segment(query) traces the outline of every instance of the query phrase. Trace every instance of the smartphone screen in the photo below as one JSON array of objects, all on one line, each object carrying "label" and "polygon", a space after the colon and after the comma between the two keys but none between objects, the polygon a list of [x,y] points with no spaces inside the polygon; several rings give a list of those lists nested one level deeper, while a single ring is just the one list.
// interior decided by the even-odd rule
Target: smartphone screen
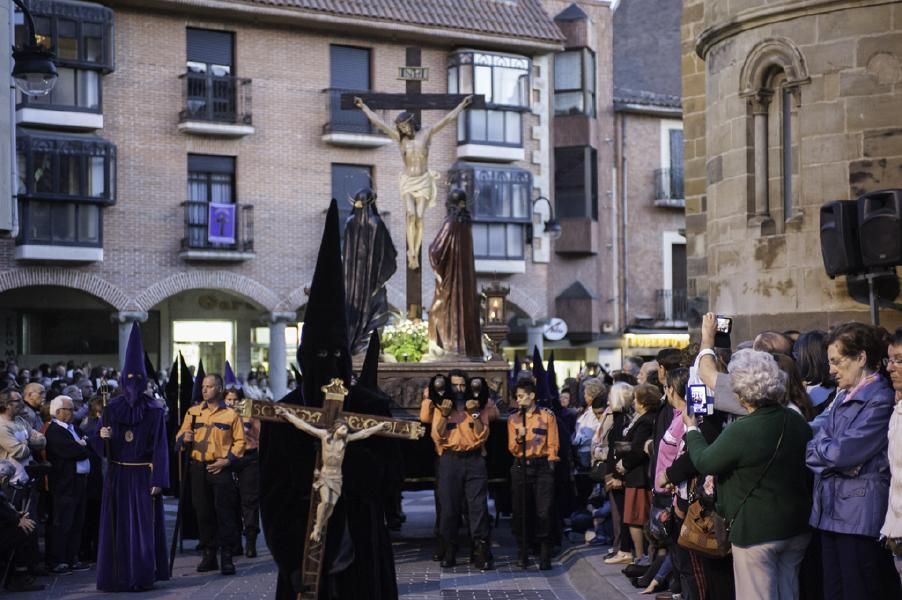
[{"label": "smartphone screen", "polygon": [[732,319],[728,317],[716,316],[716,331],[719,333],[729,334],[731,331]]},{"label": "smartphone screen", "polygon": [[709,414],[709,405],[706,387],[705,385],[690,385],[689,388],[688,409],[691,415],[702,416]]}]

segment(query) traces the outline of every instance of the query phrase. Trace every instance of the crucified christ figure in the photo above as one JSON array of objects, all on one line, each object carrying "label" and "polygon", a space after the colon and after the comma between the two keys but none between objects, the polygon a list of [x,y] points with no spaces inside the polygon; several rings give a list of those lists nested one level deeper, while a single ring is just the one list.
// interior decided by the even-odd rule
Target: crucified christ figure
[{"label": "crucified christ figure", "polygon": [[285,419],[300,430],[320,439],[322,444],[321,465],[314,473],[313,488],[319,492],[320,501],[317,507],[315,523],[310,536],[311,542],[320,542],[335,506],[341,494],[342,482],[342,464],[348,443],[366,438],[391,428],[391,424],[386,422],[352,433],[346,421],[342,419],[336,419],[328,430],[320,429],[311,425],[277,405],[274,409],[275,414]]},{"label": "crucified christ figure", "polygon": [[423,234],[423,219],[426,209],[434,204],[437,194],[437,181],[441,178],[438,172],[429,170],[427,165],[430,145],[433,135],[457,118],[459,114],[471,104],[474,98],[471,94],[432,127],[425,128],[421,131],[414,114],[406,111],[399,114],[393,127],[388,124],[369,108],[360,97],[354,97],[354,104],[364,112],[370,122],[399,144],[404,165],[404,170],[400,176],[400,193],[406,212],[407,262],[410,269],[415,270],[419,268],[419,257]]}]

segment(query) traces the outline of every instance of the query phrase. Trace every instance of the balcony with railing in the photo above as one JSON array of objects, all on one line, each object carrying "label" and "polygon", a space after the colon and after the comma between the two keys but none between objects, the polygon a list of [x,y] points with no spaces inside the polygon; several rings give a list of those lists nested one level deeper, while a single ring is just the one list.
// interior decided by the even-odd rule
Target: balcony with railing
[{"label": "balcony with railing", "polygon": [[377,148],[388,144],[392,141],[372,125],[362,111],[356,108],[348,110],[341,109],[341,94],[367,94],[370,90],[353,90],[333,88],[323,89],[326,99],[326,110],[329,120],[322,127],[322,141],[338,146],[348,146],[362,148]]},{"label": "balcony with railing", "polygon": [[665,169],[658,169],[654,171],[655,185],[655,206],[681,208],[685,208],[684,181],[684,172],[682,168],[669,168]]},{"label": "balcony with railing", "polygon": [[657,310],[656,315],[656,320],[660,322],[666,322],[672,324],[685,324],[688,320],[688,298],[686,289],[660,289],[656,291]]},{"label": "balcony with railing", "polygon": [[254,258],[254,235],[253,206],[237,204],[213,204],[201,201],[186,201],[181,204],[184,214],[185,236],[181,241],[180,257],[186,260],[200,261],[237,262]]},{"label": "balcony with railing", "polygon": [[241,137],[254,133],[251,109],[251,79],[228,76],[220,76],[204,73],[187,72],[181,75],[183,96],[183,107],[179,115],[179,130],[185,133],[231,137]]}]

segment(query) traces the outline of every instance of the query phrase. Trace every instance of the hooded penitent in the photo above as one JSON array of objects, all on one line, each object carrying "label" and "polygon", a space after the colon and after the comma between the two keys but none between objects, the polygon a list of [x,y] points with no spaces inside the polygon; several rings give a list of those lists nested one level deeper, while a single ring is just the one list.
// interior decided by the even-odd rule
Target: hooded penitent
[{"label": "hooded penitent", "polygon": [[224,385],[225,390],[234,389],[240,389],[241,386],[237,379],[233,370],[228,360],[225,363],[223,379]]},{"label": "hooded penitent", "polygon": [[376,208],[376,195],[370,188],[363,188],[355,195],[352,214],[346,220],[343,245],[344,279],[346,294],[350,344],[351,352],[356,355],[366,349],[371,333],[386,323],[389,317],[389,308],[385,286],[397,269],[397,253],[387,228]]},{"label": "hooded penitent", "polygon": [[[343,465],[343,491],[328,524],[324,564],[319,595],[320,599],[378,600],[398,597],[390,542],[384,522],[383,493],[387,463],[385,445],[372,438],[348,445]],[[301,568],[314,467],[319,441],[286,424],[263,422],[260,440],[261,508],[265,538],[279,569],[276,598],[294,600],[301,589]],[[337,204],[333,199],[329,209],[305,312],[303,332],[298,355],[304,383],[279,401],[285,403],[321,406],[324,400],[320,388],[339,377],[349,388],[352,374],[349,347]],[[346,401],[344,409],[374,414],[388,414],[387,398],[378,398],[357,384]],[[370,382],[373,376],[364,372],[363,379]]]},{"label": "hooded penitent", "polygon": [[[534,346],[533,361],[533,373],[536,383],[538,405],[552,409],[555,415],[558,428],[560,445],[559,452],[560,461],[559,468],[555,468],[555,509],[558,515],[568,515],[572,513],[573,502],[570,494],[566,492],[570,470],[569,459],[571,452],[571,440],[572,431],[562,417],[562,412],[559,401],[555,402],[552,399],[552,393],[550,388],[549,373],[545,371],[542,361],[542,356],[538,348]],[[560,536],[560,528],[552,528],[554,538]],[[559,540],[552,540],[556,543]]]},{"label": "hooded penitent", "polygon": [[203,380],[206,376],[202,359],[199,359],[197,368],[194,376],[191,397],[192,404],[197,404],[203,401],[202,388],[203,384]]},{"label": "hooded penitent", "polygon": [[[169,484],[169,446],[166,434],[164,405],[146,392],[146,373],[140,328],[134,323],[130,336],[121,377],[120,394],[111,400],[103,415],[103,425],[112,429],[109,444],[109,465],[105,477],[101,513],[97,573],[97,588],[103,591],[136,591],[150,588],[156,580],[168,579],[168,572],[163,509],[160,497],[148,495],[148,491],[155,487],[164,488]],[[90,440],[95,450],[102,455],[106,450],[104,442],[96,435]],[[134,464],[145,464],[151,467],[137,468]]]}]

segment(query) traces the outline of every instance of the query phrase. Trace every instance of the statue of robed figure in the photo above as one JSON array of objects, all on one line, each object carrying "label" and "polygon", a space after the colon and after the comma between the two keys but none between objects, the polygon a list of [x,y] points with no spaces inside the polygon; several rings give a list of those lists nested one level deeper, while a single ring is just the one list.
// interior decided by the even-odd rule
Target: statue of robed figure
[{"label": "statue of robed figure", "polygon": [[389,308],[385,286],[397,269],[397,253],[389,232],[376,207],[376,195],[370,188],[362,188],[354,197],[352,214],[347,218],[344,231],[343,257],[350,346],[352,354],[359,354],[366,350],[371,332],[383,326],[389,318]]},{"label": "statue of robed figure", "polygon": [[481,336],[479,305],[477,298],[476,279],[470,214],[467,208],[467,195],[462,190],[456,189],[449,194],[448,213],[438,233],[429,248],[430,263],[435,275],[435,289],[433,302],[429,312],[428,327],[432,354],[453,354],[476,358],[484,355]]}]

